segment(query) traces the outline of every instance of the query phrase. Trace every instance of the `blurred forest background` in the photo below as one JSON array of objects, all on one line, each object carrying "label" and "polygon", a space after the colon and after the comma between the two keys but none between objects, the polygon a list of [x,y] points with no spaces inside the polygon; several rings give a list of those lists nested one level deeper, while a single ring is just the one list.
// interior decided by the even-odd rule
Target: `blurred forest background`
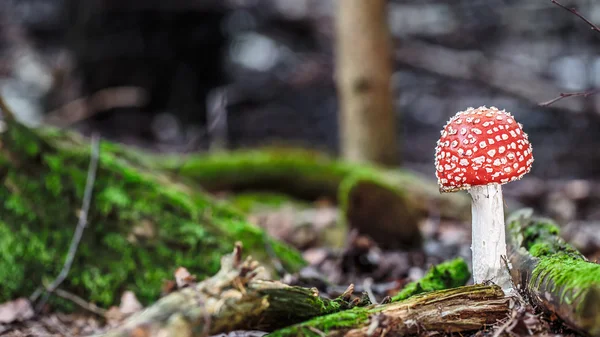
[{"label": "blurred forest background", "polygon": [[[7,102],[30,126],[44,122],[73,127],[85,133],[97,130],[110,139],[159,151],[194,152],[216,147],[236,148],[270,144],[300,145],[334,152],[338,151],[337,103],[334,76],[334,3],[321,0],[237,0],[219,1],[5,0],[0,5],[0,89]],[[514,113],[531,137],[536,161],[532,171],[520,184],[507,185],[507,194],[519,195],[521,200],[566,222],[577,220],[600,221],[600,210],[590,207],[589,198],[600,198],[600,95],[566,98],[544,108],[538,105],[564,92],[586,91],[600,86],[600,35],[576,17],[547,1],[480,0],[476,1],[431,1],[390,1],[388,7],[389,25],[393,38],[394,71],[392,81],[404,165],[433,177],[433,150],[441,128],[452,114],[469,106],[498,106]],[[593,0],[565,1],[564,5],[575,6],[593,22],[600,22],[600,4]],[[84,97],[89,97],[87,108],[81,109]]]},{"label": "blurred forest background", "polygon": [[[0,93],[30,126],[45,122],[76,128],[87,134],[96,129],[110,139],[159,151],[196,152],[212,148],[236,148],[270,144],[300,145],[338,153],[337,99],[334,78],[334,2],[327,0],[199,0],[195,1],[31,0],[4,0],[0,6]],[[519,196],[521,201],[565,222],[576,220],[600,221],[600,210],[590,206],[589,198],[600,199],[600,95],[562,99],[545,108],[538,105],[564,92],[581,92],[600,86],[600,35],[577,17],[546,1],[477,0],[429,1],[390,1],[388,7],[389,26],[393,39],[394,66],[392,80],[394,108],[398,116],[399,141],[404,165],[433,177],[433,150],[441,128],[452,114],[469,106],[498,106],[514,113],[531,137],[536,161],[532,172],[521,183],[507,185],[507,195]],[[600,22],[600,3],[593,0],[564,1],[565,6],[574,6],[593,22]]]},{"label": "blurred forest background", "polygon": [[[1,0],[0,5],[0,95],[27,126],[51,125],[76,130],[88,136],[98,132],[103,138],[158,153],[199,153],[266,146],[301,147],[343,156],[345,151],[340,133],[340,93],[336,23],[336,0]],[[520,181],[503,187],[509,211],[525,206],[560,223],[563,237],[594,262],[600,257],[600,31],[594,31],[587,22],[547,0],[388,0],[386,16],[391,40],[391,89],[396,135],[381,135],[389,141],[385,165],[404,167],[434,182],[434,149],[444,123],[458,111],[483,105],[509,110],[529,135],[535,159],[532,171]],[[303,250],[303,257],[314,269],[305,268],[303,276],[313,277],[316,269],[336,285],[329,294],[343,293],[348,282],[369,279],[379,285],[377,295],[391,293],[401,286],[388,280],[419,280],[428,266],[451,256],[469,257],[470,237],[465,219],[439,220],[439,211],[432,206],[425,221],[418,223],[426,241],[422,254],[406,251],[381,253],[376,243],[349,233],[341,264],[325,264],[332,257],[314,247],[317,241],[286,237],[285,231],[297,223],[312,222],[314,229],[336,223],[338,214],[331,200],[318,200],[311,205],[316,209],[270,214],[251,214],[249,220],[266,228],[269,234]],[[600,0],[563,0],[562,5],[575,8],[592,23],[600,24]],[[369,226],[377,208],[362,219]],[[344,55],[353,55],[352,46],[347,44]],[[287,283],[302,284],[288,275]],[[556,100],[563,93],[577,94]],[[353,31],[346,31],[351,42]]]}]

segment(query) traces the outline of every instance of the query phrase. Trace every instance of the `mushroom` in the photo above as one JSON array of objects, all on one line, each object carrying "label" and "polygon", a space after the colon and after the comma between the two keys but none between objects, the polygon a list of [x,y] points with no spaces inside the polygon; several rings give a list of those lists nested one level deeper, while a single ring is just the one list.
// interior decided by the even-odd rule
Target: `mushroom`
[{"label": "mushroom", "polygon": [[501,259],[506,253],[505,231],[503,201],[501,185],[519,179],[530,171],[533,161],[532,148],[527,135],[509,112],[492,107],[488,108],[484,106],[475,109],[471,108],[459,112],[449,120],[441,132],[441,137],[437,143],[435,154],[436,175],[441,192],[452,192],[466,189],[472,198],[472,259],[473,277],[475,284],[491,281],[499,285],[505,290],[511,290],[510,277]]}]

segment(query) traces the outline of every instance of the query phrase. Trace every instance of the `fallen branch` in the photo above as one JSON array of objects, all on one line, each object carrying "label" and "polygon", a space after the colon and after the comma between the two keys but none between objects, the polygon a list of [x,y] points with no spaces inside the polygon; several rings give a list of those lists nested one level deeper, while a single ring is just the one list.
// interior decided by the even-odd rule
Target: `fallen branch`
[{"label": "fallen branch", "polygon": [[568,326],[593,336],[600,336],[600,264],[590,262],[574,248],[559,237],[559,228],[551,220],[533,217],[530,208],[513,214],[507,221],[508,225],[509,256],[512,266],[511,275],[515,284],[530,298],[532,302],[545,311],[558,315]]},{"label": "fallen branch", "polygon": [[322,299],[315,288],[292,287],[276,281],[254,280],[255,276],[261,271],[258,263],[250,258],[242,261],[241,246],[237,244],[233,253],[222,257],[221,269],[216,275],[199,283],[165,296],[150,307],[129,319],[121,326],[107,333],[106,337],[129,336],[156,336],[164,335],[201,336],[203,331],[211,335],[245,329],[255,329],[263,331],[270,331],[297,323],[318,316],[350,308],[353,304],[349,301],[350,293],[334,300]]},{"label": "fallen branch", "polygon": [[[420,329],[454,332],[480,329],[486,324],[491,324],[506,316],[509,301],[498,286],[472,286],[432,292],[431,290],[464,283],[468,275],[464,261],[456,260],[433,269],[438,271],[429,276],[422,284],[436,283],[427,287],[412,286],[402,297],[411,296],[408,300],[388,304],[364,306],[371,304],[363,298],[350,299],[354,289],[352,285],[339,298],[331,300],[320,297],[316,289],[290,286],[274,281],[256,280],[255,276],[261,267],[251,259],[242,260],[239,244],[232,254],[223,257],[221,270],[211,278],[166,296],[144,311],[132,317],[121,326],[107,333],[107,337],[176,335],[201,336],[203,332],[211,335],[239,330],[258,330],[271,332],[277,329],[285,329],[274,332],[274,336],[328,334],[332,328],[337,333],[344,331],[354,335],[363,335],[370,329],[376,330],[388,326],[395,332],[413,333]],[[432,281],[436,277],[443,280],[437,282]],[[431,292],[415,295],[424,291]]]},{"label": "fallen branch", "polygon": [[493,324],[507,317],[510,299],[506,297],[499,286],[473,285],[422,294],[411,297],[407,300],[384,305],[365,307],[356,307],[352,309],[316,318],[306,322],[274,332],[269,335],[274,337],[343,336],[352,337],[383,336],[387,335],[398,336],[417,334],[421,332],[439,332],[452,333],[478,330]]}]

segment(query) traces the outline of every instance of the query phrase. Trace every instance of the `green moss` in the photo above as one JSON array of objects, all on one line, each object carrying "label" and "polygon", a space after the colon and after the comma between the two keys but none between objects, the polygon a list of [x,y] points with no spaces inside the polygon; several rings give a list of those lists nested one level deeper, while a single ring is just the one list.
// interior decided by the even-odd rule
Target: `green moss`
[{"label": "green moss", "polygon": [[[567,304],[571,319],[588,328],[596,326],[592,329],[600,329],[600,326],[594,324],[598,316],[598,301],[600,290],[600,264],[590,262],[579,252],[561,238],[559,228],[552,220],[534,217],[531,210],[527,209],[516,212],[508,220],[511,240],[513,244],[525,248],[528,253],[527,258],[531,260],[534,266],[530,280],[527,285],[530,290],[542,294],[548,298],[552,298],[552,302],[556,304]],[[566,313],[563,309],[562,314]]]},{"label": "green moss", "polygon": [[291,205],[300,208],[305,208],[310,207],[308,203],[296,199],[287,195],[281,193],[263,192],[243,192],[241,193],[237,193],[229,198],[226,198],[228,202],[242,211],[246,213],[250,213],[254,211],[258,211],[266,209],[278,209],[287,205]]},{"label": "green moss", "polygon": [[327,333],[331,330],[344,329],[350,329],[367,323],[369,316],[369,312],[367,308],[361,307],[355,307],[355,308],[329,315],[317,317],[302,323],[270,333],[269,336],[276,337],[293,337],[291,336],[321,337],[319,333]]},{"label": "green moss", "polygon": [[396,295],[392,299],[393,302],[404,300],[414,295],[433,291],[459,287],[465,285],[471,276],[466,262],[461,258],[456,258],[456,259],[442,263],[436,266],[433,266],[421,280],[409,283]]},{"label": "green moss", "polygon": [[[135,161],[137,157],[131,155],[121,158],[116,145],[102,142],[97,177],[94,184],[94,197],[88,218],[88,223],[71,272],[62,287],[88,300],[103,306],[115,304],[123,290],[132,290],[144,304],[150,303],[158,297],[164,280],[173,278],[173,271],[180,266],[184,266],[201,279],[218,271],[221,256],[230,252],[235,241],[242,241],[247,252],[268,265],[272,259],[265,253],[265,236],[263,231],[245,221],[243,213],[226,204],[220,204],[198,191],[147,168],[144,162]],[[89,145],[71,135],[43,130],[36,132],[15,124],[9,126],[8,132],[1,135],[0,162],[7,163],[0,167],[0,253],[4,262],[0,264],[0,302],[19,296],[28,296],[40,285],[53,279],[61,268],[76,225],[89,165]],[[288,271],[296,270],[305,263],[298,252],[275,240],[266,238]]]},{"label": "green moss", "polygon": [[543,284],[551,291],[559,290],[561,301],[571,304],[579,297],[593,288],[600,288],[600,264],[591,263],[582,259],[573,257],[567,254],[555,254],[540,259],[538,264],[532,274],[531,286],[538,287]]}]

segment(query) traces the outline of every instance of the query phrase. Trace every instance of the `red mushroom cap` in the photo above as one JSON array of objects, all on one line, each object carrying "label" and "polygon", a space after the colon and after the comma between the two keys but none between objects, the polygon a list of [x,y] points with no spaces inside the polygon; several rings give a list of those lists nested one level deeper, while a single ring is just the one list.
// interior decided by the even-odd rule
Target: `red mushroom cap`
[{"label": "red mushroom cap", "polygon": [[516,122],[510,113],[495,107],[488,108],[484,106],[476,109],[470,107],[465,111],[461,111],[451,118],[441,132],[441,138],[438,140],[435,155],[436,174],[441,192],[451,192],[470,188],[472,186],[486,185],[494,183],[502,184],[519,179],[530,171],[533,161],[532,148],[527,135],[523,130],[521,124]]}]

